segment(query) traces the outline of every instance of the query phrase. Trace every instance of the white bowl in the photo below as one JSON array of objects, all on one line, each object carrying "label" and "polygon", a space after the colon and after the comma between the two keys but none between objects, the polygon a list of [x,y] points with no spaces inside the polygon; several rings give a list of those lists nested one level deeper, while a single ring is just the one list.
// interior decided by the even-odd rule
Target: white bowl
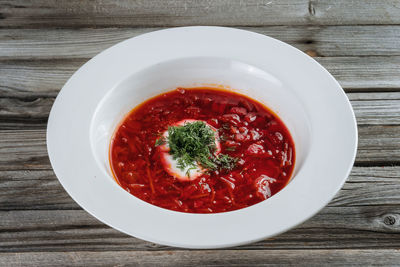
[{"label": "white bowl", "polygon": [[[50,160],[56,175],[65,189],[78,204],[95,217],[118,230],[139,238],[161,244],[189,248],[217,248],[239,245],[263,239],[290,229],[314,215],[330,201],[343,184],[353,165],[357,144],[357,129],[353,110],[341,87],[331,75],[313,59],[287,44],[262,35],[238,29],[215,27],[185,27],[152,32],[122,42],[104,51],[85,64],[70,78],[57,97],[50,114],[47,132],[47,143]],[[147,203],[126,192],[113,179],[109,165],[108,152],[111,135],[125,114],[138,104],[153,96],[180,86],[190,87],[222,85],[261,101],[277,113],[290,130],[296,146],[296,165],[292,179],[286,187],[267,200],[240,210],[215,214],[194,214],[171,211]]]}]

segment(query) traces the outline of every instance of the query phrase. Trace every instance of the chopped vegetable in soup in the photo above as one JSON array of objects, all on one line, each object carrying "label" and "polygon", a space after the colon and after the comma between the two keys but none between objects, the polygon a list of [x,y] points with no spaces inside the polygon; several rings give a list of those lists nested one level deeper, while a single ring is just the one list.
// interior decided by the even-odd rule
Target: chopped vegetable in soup
[{"label": "chopped vegetable in soup", "polygon": [[287,184],[293,171],[295,160],[294,143],[288,130],[281,120],[265,106],[246,96],[229,91],[206,88],[179,88],[173,91],[151,98],[131,111],[117,129],[113,137],[110,149],[110,162],[115,179],[124,189],[140,199],[160,207],[177,211],[195,213],[215,213],[236,210],[256,204],[274,195]]}]

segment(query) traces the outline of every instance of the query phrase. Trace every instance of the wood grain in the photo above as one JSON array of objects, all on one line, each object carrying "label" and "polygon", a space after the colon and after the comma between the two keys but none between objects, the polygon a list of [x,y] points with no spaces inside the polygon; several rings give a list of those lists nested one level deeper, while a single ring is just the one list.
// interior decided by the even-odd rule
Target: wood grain
[{"label": "wood grain", "polygon": [[352,171],[349,177],[343,187],[335,197],[329,204],[328,206],[335,207],[366,206],[382,206],[389,205],[400,206],[400,194],[396,193],[400,191],[400,166],[389,166],[387,167],[353,167]]},{"label": "wood grain", "polygon": [[[49,113],[54,101],[55,97],[32,97],[0,97],[0,129],[18,129],[25,128],[38,129],[43,128],[47,121]],[[347,93],[356,115],[358,125],[400,125],[400,92],[384,92],[380,93]]]},{"label": "wood grain", "polygon": [[[49,170],[51,168],[47,154],[45,134],[45,129],[38,130],[0,130],[0,162],[0,171],[11,170]],[[400,164],[400,125],[367,125],[359,127],[359,140],[358,151],[356,160],[356,164],[371,165],[377,165]]]},{"label": "wood grain", "polygon": [[323,66],[336,78],[343,88],[348,89],[348,91],[367,90],[372,90],[400,88],[400,84],[398,80],[400,77],[400,57],[395,56],[385,57],[386,56],[378,57],[374,57],[328,57],[314,58]]},{"label": "wood grain", "polygon": [[140,27],[151,26],[206,25],[235,25],[292,24],[300,22],[305,24],[309,15],[308,0],[282,1],[265,1],[261,0],[243,1],[234,0],[200,1],[191,0],[187,1],[173,0],[162,1],[158,0],[136,1],[123,0],[119,1],[106,0],[100,1],[81,1],[77,0],[67,1],[43,0],[35,1],[14,0],[10,1],[3,1],[2,8],[2,20],[0,20],[0,27],[23,27],[27,28],[40,27],[102,27],[117,26],[121,27],[128,26]]},{"label": "wood grain", "polygon": [[[0,210],[53,210],[58,209],[62,210],[75,209],[80,209],[78,205],[72,200],[62,187],[51,170],[17,170],[15,171],[2,171],[0,174]],[[396,193],[400,191],[400,166],[392,167],[354,167],[347,181],[342,189],[328,206],[335,207],[365,206],[372,205],[376,206],[393,205],[400,205],[400,194]]]},{"label": "wood grain", "polygon": [[369,93],[348,93],[347,95],[350,101],[356,116],[357,124],[361,126],[362,125],[400,125],[400,92],[390,92],[376,93],[373,92]]},{"label": "wood grain", "polygon": [[[42,60],[28,61],[24,60],[10,61],[0,61],[0,97],[31,97],[56,96],[59,91],[71,75],[82,65],[88,60],[85,59],[65,59],[61,60]],[[347,92],[368,91],[400,91],[400,56],[391,56],[389,57],[320,57],[314,58],[320,63],[329,70]]]},{"label": "wood grain", "polygon": [[325,0],[310,0],[309,9],[311,15],[312,13],[312,21],[317,24],[332,24],[330,25],[343,24],[357,25],[364,24],[400,24],[400,18],[399,14],[400,8],[400,3],[396,0],[385,0],[381,1],[369,0],[354,0],[350,1],[344,0],[335,1]]},{"label": "wood grain", "polygon": [[0,96],[6,96],[40,97],[43,96],[56,96],[59,91],[68,79],[80,66],[88,60],[82,59],[80,60],[64,60],[60,61],[56,60],[38,61],[24,61],[0,62]]},{"label": "wood grain", "polygon": [[208,250],[196,251],[173,251],[147,252],[143,251],[95,252],[63,252],[53,253],[49,252],[39,253],[4,253],[0,259],[0,264],[5,264],[10,267],[15,266],[47,266],[62,265],[66,263],[76,266],[113,266],[118,262],[117,266],[156,266],[160,265],[165,266],[238,266],[240,261],[247,266],[348,266],[396,266],[395,263],[400,261],[400,255],[396,249],[378,250],[379,251],[369,250],[353,249],[351,250],[266,250],[245,250],[241,251],[231,250],[216,250],[212,251]]},{"label": "wood grain", "polygon": [[46,144],[46,131],[42,129],[40,130],[19,130],[21,131],[10,130],[0,131],[0,171],[9,170],[17,170],[51,169],[50,163],[48,158]]},{"label": "wood grain", "polygon": [[[224,266],[228,265],[247,266],[259,265],[332,266],[398,266],[400,259],[400,91],[400,1],[396,0],[280,0],[218,0],[214,1],[180,0],[92,0],[72,0],[68,1],[48,0],[0,0],[0,266],[45,266],[64,265],[87,266],[155,266]],[[45,139],[45,127],[51,106],[60,89],[71,75],[85,62],[103,50],[125,39],[170,26],[213,25],[237,27],[270,36],[288,43],[313,57],[332,73],[346,91],[356,114],[359,131],[359,147],[355,166],[344,186],[330,203],[314,217],[288,232],[257,243],[224,250],[184,250],[146,242],[121,233],[102,223],[81,209],[64,190],[54,175],[48,158]]]},{"label": "wood grain", "polygon": [[400,127],[395,125],[387,125],[383,126],[362,126],[358,127],[358,132],[359,136],[357,153],[356,164],[360,164],[369,165],[374,164],[378,166],[387,164],[396,165],[400,165]]},{"label": "wood grain", "polygon": [[[256,27],[240,27],[244,29],[266,35],[288,43],[307,53],[321,57],[346,56],[379,56],[400,55],[400,25],[375,25],[373,26],[278,26]],[[107,48],[126,39],[164,28],[109,28],[89,29],[0,29],[0,59],[4,60],[11,59],[41,59],[64,58],[90,58]]]},{"label": "wood grain", "polygon": [[287,0],[273,1],[262,0],[240,1],[219,0],[215,1],[175,0],[162,1],[158,0],[136,1],[123,0],[117,1],[108,0],[86,1],[73,0],[69,1],[43,0],[30,1],[26,0],[2,0],[0,7],[1,12],[0,21],[0,27],[21,27],[28,28],[51,27],[63,28],[74,27],[143,27],[197,25],[247,26],[282,25],[302,25],[317,24],[330,25],[393,24],[400,23],[399,8],[399,2],[395,0],[376,1],[372,0],[355,0],[351,1],[343,0],[336,1],[322,0],[297,0],[291,1]]},{"label": "wood grain", "polygon": [[[21,210],[19,211],[0,211],[1,218],[0,225],[0,252],[57,251],[111,251],[130,250],[134,251],[149,250],[175,250],[176,248],[154,244],[131,237],[109,227],[98,221],[83,210]],[[355,207],[326,207],[311,219],[286,233],[252,244],[236,247],[235,250],[252,249],[342,249],[361,248],[378,249],[398,248],[400,244],[400,206],[369,206]]]},{"label": "wood grain", "polygon": [[32,97],[30,98],[0,98],[0,118],[11,118],[10,119],[24,118],[28,120],[31,119],[35,119],[48,118],[50,110],[54,102],[55,98],[50,97],[50,98],[46,97],[42,98],[38,97]]},{"label": "wood grain", "polygon": [[0,172],[0,210],[26,210],[30,209],[34,210],[41,209],[80,209],[79,205],[74,201],[70,197],[60,184],[52,170],[40,170],[36,171],[32,170],[23,170],[21,171],[4,171]]}]

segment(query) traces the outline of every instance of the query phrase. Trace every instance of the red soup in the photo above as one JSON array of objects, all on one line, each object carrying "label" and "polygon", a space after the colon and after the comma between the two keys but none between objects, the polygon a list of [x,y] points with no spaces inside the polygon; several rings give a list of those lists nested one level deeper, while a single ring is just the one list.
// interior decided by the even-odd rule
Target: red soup
[{"label": "red soup", "polygon": [[112,140],[110,150],[110,162],[116,181],[129,193],[149,203],[167,209],[192,213],[215,213],[235,210],[251,206],[268,198],[280,191],[289,182],[295,163],[295,147],[289,131],[280,119],[266,107],[253,99],[233,92],[208,88],[179,88],[173,91],[151,98],[131,111],[117,129]]}]

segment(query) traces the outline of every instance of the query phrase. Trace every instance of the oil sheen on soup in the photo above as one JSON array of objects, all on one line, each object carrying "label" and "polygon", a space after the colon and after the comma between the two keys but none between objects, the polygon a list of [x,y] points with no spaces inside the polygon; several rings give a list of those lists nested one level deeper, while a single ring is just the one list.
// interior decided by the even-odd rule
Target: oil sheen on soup
[{"label": "oil sheen on soup", "polygon": [[231,91],[212,88],[176,88],[178,89],[151,98],[132,110],[118,126],[112,139],[110,149],[110,162],[114,177],[122,188],[142,200],[157,206],[172,210],[191,213],[215,213],[235,210],[247,207],[268,199],[282,189],[288,182],[294,169],[295,159],[295,148],[291,135],[282,121],[264,105],[248,97]]}]

